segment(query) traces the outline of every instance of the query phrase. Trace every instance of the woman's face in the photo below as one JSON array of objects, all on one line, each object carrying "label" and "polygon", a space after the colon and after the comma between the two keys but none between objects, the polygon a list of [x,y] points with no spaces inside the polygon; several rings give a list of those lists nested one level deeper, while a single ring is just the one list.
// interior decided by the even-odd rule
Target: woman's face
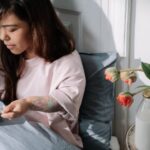
[{"label": "woman's face", "polygon": [[24,21],[20,20],[15,14],[11,13],[12,14],[8,14],[4,15],[0,21],[0,40],[2,40],[8,49],[14,54],[20,54],[24,52],[26,53],[27,57],[32,58],[34,54],[34,51],[32,49],[32,35],[30,31],[29,25]]}]

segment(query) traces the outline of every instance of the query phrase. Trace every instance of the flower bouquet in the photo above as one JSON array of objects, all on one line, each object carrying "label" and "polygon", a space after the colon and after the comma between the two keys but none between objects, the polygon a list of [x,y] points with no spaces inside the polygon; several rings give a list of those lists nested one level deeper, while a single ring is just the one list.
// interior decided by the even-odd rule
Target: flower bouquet
[{"label": "flower bouquet", "polygon": [[[150,79],[150,64],[142,62],[141,65],[141,69],[128,68],[126,69],[119,70],[115,67],[110,67],[105,70],[105,79],[110,81],[114,83],[115,82],[120,79],[125,83],[129,85],[130,87],[132,84],[132,83],[136,82],[137,78],[137,72],[143,72],[148,79]],[[137,91],[133,93],[128,91],[119,93],[119,95],[117,97],[117,101],[123,106],[130,107],[134,100],[134,96],[139,93],[142,92],[144,97],[149,98],[150,98],[150,86],[148,85],[142,85],[137,87]]]}]

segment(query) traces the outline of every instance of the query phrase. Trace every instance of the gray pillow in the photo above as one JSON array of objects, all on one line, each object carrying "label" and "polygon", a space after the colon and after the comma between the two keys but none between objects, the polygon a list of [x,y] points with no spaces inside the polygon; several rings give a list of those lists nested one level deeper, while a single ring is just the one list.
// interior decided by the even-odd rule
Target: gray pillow
[{"label": "gray pillow", "polygon": [[94,150],[108,150],[109,148],[110,141],[111,135],[111,125],[113,117],[114,111],[114,87],[112,83],[104,79],[104,71],[106,67],[113,66],[115,63],[117,56],[118,55],[114,52],[110,52],[108,53],[92,53],[94,54],[86,53],[80,53],[84,68],[87,82],[85,92],[80,110],[79,122],[80,128],[80,134],[82,138],[85,150],[90,150],[94,148]]}]

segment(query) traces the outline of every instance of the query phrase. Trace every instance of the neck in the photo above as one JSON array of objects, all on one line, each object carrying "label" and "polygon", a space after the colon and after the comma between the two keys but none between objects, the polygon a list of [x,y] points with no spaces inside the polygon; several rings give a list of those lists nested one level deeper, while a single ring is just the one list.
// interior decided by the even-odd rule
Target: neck
[{"label": "neck", "polygon": [[29,59],[33,58],[37,56],[35,53],[36,52],[30,51],[32,52],[27,52],[25,55],[25,59]]}]

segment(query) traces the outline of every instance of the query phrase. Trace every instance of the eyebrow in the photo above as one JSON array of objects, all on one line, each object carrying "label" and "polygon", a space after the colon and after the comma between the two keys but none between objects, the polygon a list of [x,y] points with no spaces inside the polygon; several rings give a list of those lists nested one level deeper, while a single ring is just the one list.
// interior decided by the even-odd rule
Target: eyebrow
[{"label": "eyebrow", "polygon": [[18,25],[0,25],[0,28],[5,27],[3,28],[8,27],[18,27]]}]

